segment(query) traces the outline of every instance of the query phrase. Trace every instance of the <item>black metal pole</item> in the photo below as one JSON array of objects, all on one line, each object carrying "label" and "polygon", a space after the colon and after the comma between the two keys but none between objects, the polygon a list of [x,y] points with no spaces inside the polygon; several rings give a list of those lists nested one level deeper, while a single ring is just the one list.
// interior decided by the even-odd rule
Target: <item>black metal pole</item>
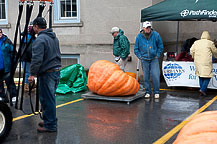
[{"label": "black metal pole", "polygon": [[51,1],[49,11],[49,28],[52,28],[52,11],[53,3]]},{"label": "black metal pole", "polygon": [[[21,52],[22,50],[22,46],[24,45],[24,40],[27,36],[28,31],[28,27],[32,12],[33,8],[33,2],[27,1],[26,17],[26,21],[24,29],[24,34],[22,39],[21,40],[18,52],[18,56],[20,56],[16,58],[16,62],[18,65],[18,63],[21,59],[23,55]],[[24,81],[23,79],[22,91],[20,101],[20,110],[23,110],[23,100],[24,92],[23,94],[24,88]],[[17,93],[17,99],[18,101],[19,90],[18,88]],[[27,48],[26,46],[23,50],[24,52],[26,48]],[[19,83],[18,86],[19,88]]]},{"label": "black metal pole", "polygon": [[46,5],[45,2],[40,2],[39,7],[39,12],[37,17],[42,17],[42,14],[44,9]]},{"label": "black metal pole", "polygon": [[[16,59],[15,55],[16,51],[16,47],[18,34],[18,29],[19,31],[21,17],[22,15],[24,2],[19,2],[19,13],[16,26],[14,41],[13,48],[13,52],[11,60],[11,64],[10,77],[10,85],[13,81],[14,76],[16,69],[17,68],[13,66],[16,65],[15,59]],[[17,94],[16,96],[17,100],[15,104],[15,108],[17,108],[18,98]],[[12,100],[12,96],[10,96],[10,105],[13,105],[11,101]]]},{"label": "black metal pole", "polygon": [[176,54],[178,54],[178,48],[179,36],[179,22],[178,20],[177,29],[177,34],[176,47]]}]

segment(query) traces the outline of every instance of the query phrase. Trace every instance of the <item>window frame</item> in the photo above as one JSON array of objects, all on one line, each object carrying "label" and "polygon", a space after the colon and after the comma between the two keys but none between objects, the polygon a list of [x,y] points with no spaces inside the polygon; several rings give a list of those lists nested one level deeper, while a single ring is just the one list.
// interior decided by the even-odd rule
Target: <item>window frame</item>
[{"label": "window frame", "polygon": [[8,23],[8,7],[7,0],[5,0],[5,19],[0,19],[0,25],[7,25]]},{"label": "window frame", "polygon": [[60,5],[61,7],[60,2],[60,0],[54,0],[54,24],[69,23],[80,23],[80,0],[76,0],[77,6],[77,17],[75,18],[67,18],[67,17],[63,19],[61,19],[61,10]]}]

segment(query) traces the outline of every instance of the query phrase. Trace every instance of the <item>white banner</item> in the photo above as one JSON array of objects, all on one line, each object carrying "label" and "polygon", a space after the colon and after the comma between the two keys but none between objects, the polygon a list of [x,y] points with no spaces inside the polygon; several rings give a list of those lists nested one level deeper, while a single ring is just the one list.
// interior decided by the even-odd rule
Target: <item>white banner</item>
[{"label": "white banner", "polygon": [[[167,84],[167,86],[178,86],[195,87],[199,87],[199,80],[198,76],[195,75],[195,66],[193,62],[184,62],[174,61],[176,62],[168,61],[163,61],[162,66],[163,75],[165,80]],[[211,78],[208,88],[213,89],[217,89],[217,64],[213,64],[213,78]]]}]

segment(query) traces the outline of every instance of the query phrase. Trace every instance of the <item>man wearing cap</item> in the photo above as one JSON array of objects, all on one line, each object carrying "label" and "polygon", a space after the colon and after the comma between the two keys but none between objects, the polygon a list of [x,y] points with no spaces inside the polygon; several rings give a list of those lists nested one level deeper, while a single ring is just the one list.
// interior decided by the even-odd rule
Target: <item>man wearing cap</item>
[{"label": "man wearing cap", "polygon": [[152,29],[152,26],[150,22],[147,21],[143,23],[142,31],[137,35],[135,43],[134,52],[137,57],[141,60],[143,72],[144,80],[144,84],[146,93],[145,98],[149,98],[150,97],[152,93],[151,90],[150,79],[150,75],[152,76],[153,88],[154,97],[157,98],[159,98],[160,78],[160,70],[158,58],[160,58],[161,55],[163,51],[163,43],[159,33],[158,33]]},{"label": "man wearing cap", "polygon": [[115,60],[116,64],[118,64],[123,72],[125,68],[125,67],[127,63],[127,60],[128,56],[130,53],[129,48],[130,50],[130,44],[128,38],[124,35],[124,31],[120,29],[117,27],[113,27],[110,32],[114,38],[113,43],[113,55],[115,56]]},{"label": "man wearing cap", "polygon": [[39,128],[36,130],[39,132],[56,132],[57,130],[56,106],[56,102],[55,95],[56,89],[59,82],[60,76],[60,72],[59,70],[61,66],[61,55],[59,47],[59,41],[56,36],[56,34],[51,30],[53,29],[46,29],[47,24],[45,19],[41,17],[37,17],[33,22],[33,28],[34,32],[38,35],[32,46],[32,59],[30,67],[30,75],[28,79],[31,84],[33,82],[35,77],[37,76],[38,82],[37,84],[38,86],[39,95],[40,101],[42,108],[43,118],[43,122],[39,122]]}]

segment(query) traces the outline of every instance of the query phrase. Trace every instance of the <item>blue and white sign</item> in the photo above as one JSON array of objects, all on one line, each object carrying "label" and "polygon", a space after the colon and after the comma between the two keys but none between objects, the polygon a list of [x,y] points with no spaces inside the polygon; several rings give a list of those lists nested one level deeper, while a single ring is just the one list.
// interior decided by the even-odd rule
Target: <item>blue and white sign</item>
[{"label": "blue and white sign", "polygon": [[[162,70],[164,78],[168,86],[179,86],[194,87],[198,87],[199,89],[199,80],[198,76],[195,75],[195,66],[193,62],[180,62],[174,61],[176,62],[168,61],[163,61],[162,66]],[[217,89],[217,64],[213,64],[213,77],[210,81],[208,88],[215,89]]]},{"label": "blue and white sign", "polygon": [[184,70],[179,64],[175,63],[171,63],[167,64],[167,65],[163,67],[164,75],[168,80],[172,80],[176,79],[181,76],[181,75],[184,71]]}]

